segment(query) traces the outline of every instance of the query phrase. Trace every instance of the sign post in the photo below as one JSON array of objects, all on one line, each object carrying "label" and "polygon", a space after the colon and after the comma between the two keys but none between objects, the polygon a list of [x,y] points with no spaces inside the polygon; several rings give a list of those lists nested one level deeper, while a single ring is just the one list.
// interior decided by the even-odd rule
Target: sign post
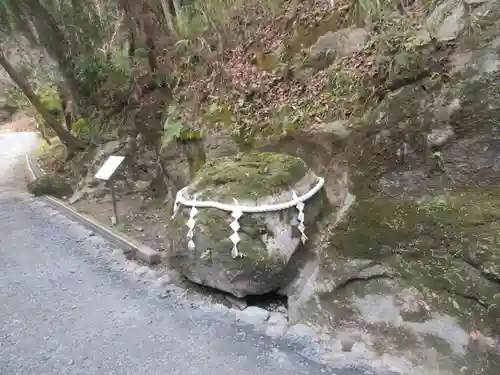
[{"label": "sign post", "polygon": [[113,225],[116,225],[118,222],[118,218],[116,196],[114,182],[112,177],[118,168],[125,158],[126,157],[111,155],[106,161],[94,176],[95,178],[106,181],[110,188],[111,192],[113,212],[113,216],[111,219]]}]

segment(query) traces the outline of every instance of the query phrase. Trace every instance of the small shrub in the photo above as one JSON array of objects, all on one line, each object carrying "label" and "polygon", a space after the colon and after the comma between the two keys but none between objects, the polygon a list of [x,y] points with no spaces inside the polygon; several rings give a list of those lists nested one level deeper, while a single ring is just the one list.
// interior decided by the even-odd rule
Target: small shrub
[{"label": "small shrub", "polygon": [[7,89],[6,92],[5,107],[9,109],[15,110],[19,110],[27,108],[31,105],[28,100],[22,91],[16,86]]},{"label": "small shrub", "polygon": [[95,122],[88,118],[80,118],[72,124],[71,129],[77,138],[87,143],[91,143],[97,141],[98,138],[101,132],[101,127]]},{"label": "small shrub", "polygon": [[50,146],[47,142],[42,142],[37,153],[39,162],[41,167],[46,171],[55,171],[65,164],[66,149],[58,137],[54,137],[50,139]]},{"label": "small shrub", "polygon": [[44,106],[48,111],[57,116],[61,115],[63,111],[62,108],[58,91],[54,86],[43,86],[38,88],[35,93],[37,94],[41,101]]},{"label": "small shrub", "polygon": [[76,78],[81,85],[83,97],[89,97],[98,92],[104,88],[108,89],[119,90],[125,89],[130,85],[131,67],[126,67],[123,59],[122,52],[116,51],[115,55],[112,55],[110,60],[106,60],[98,56],[92,56],[86,55],[76,58],[73,62],[76,73]]}]

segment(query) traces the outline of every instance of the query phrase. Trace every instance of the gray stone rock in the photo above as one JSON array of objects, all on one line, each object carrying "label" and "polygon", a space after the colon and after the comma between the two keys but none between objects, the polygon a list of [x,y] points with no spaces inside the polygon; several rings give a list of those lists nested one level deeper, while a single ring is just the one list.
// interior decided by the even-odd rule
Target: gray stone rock
[{"label": "gray stone rock", "polygon": [[149,181],[142,181],[138,180],[140,181],[136,181],[132,184],[134,184],[134,190],[137,192],[142,192],[147,190],[151,184],[151,182]]},{"label": "gray stone rock", "polygon": [[447,142],[452,139],[455,134],[454,129],[450,126],[446,126],[445,128],[433,129],[431,131],[427,136],[428,147],[432,148],[433,147],[441,147]]},{"label": "gray stone rock", "polygon": [[202,141],[205,154],[207,160],[211,160],[222,157],[227,156],[233,155],[239,152],[239,148],[237,144],[230,134],[226,132],[218,132],[216,133],[211,133],[205,135]]},{"label": "gray stone rock", "polygon": [[327,54],[337,57],[344,57],[360,51],[369,38],[368,32],[362,28],[349,28],[347,29],[342,29],[335,32],[330,32],[320,37],[314,45],[310,49],[310,55],[315,59]]},{"label": "gray stone rock", "polygon": [[282,336],[285,334],[287,329],[286,325],[273,325],[266,327],[265,332],[266,335],[272,338],[277,338]]},{"label": "gray stone rock", "polygon": [[147,274],[149,271],[150,270],[149,267],[145,266],[142,266],[140,267],[134,271],[134,273],[137,277],[141,277]]},{"label": "gray stone rock", "polygon": [[240,321],[249,324],[256,325],[261,324],[265,322],[269,319],[270,312],[261,308],[255,306],[251,306],[242,311],[238,315]]},{"label": "gray stone rock", "polygon": [[172,141],[160,151],[159,162],[161,168],[163,179],[163,183],[173,196],[173,200],[177,191],[189,184],[192,176],[203,164],[205,157],[203,146],[200,142],[189,142],[184,144],[176,141]]},{"label": "gray stone rock", "polygon": [[123,252],[124,251],[120,249],[116,249],[112,251],[111,257],[114,259],[118,261],[122,261],[125,260],[125,256]]},{"label": "gray stone rock", "polygon": [[153,287],[158,288],[162,288],[166,286],[172,282],[172,278],[170,275],[166,274],[165,274],[153,281]]},{"label": "gray stone rock", "polygon": [[69,200],[70,204],[74,204],[81,199],[88,198],[102,198],[107,194],[108,190],[106,184],[102,181],[94,178],[95,174],[109,156],[118,154],[124,147],[125,143],[119,140],[113,140],[106,143],[97,148],[93,156],[93,159],[85,177],[80,182],[77,189]]},{"label": "gray stone rock", "polygon": [[436,7],[427,20],[426,25],[429,32],[436,40],[445,42],[453,40],[457,38],[465,27],[466,25],[466,9],[462,0],[446,0]]},{"label": "gray stone rock", "polygon": [[355,342],[352,338],[346,338],[342,340],[341,341],[341,350],[344,352],[351,352]]},{"label": "gray stone rock", "polygon": [[284,314],[277,312],[271,312],[268,320],[268,324],[273,325],[275,325],[286,326],[287,322],[287,320],[284,315]]},{"label": "gray stone rock", "polygon": [[[296,206],[282,211],[245,214],[239,220],[240,227],[238,249],[243,256],[234,258],[231,253],[233,246],[230,237],[233,233],[230,226],[232,220],[230,212],[223,211],[213,208],[199,208],[194,233],[195,250],[187,250],[186,223],[189,217],[189,208],[182,208],[173,222],[173,232],[171,236],[175,242],[171,259],[171,265],[193,282],[209,286],[232,294],[240,298],[250,295],[264,294],[280,288],[295,270],[294,265],[289,263],[293,255],[301,246]],[[197,193],[197,200],[211,200],[234,205],[233,198],[237,199],[240,205],[257,206],[287,202],[293,199],[292,189],[300,196],[309,191],[318,181],[316,176],[301,159],[282,154],[265,153],[261,154],[249,154],[219,159],[204,166],[187,190],[184,197],[191,198]],[[309,236],[320,210],[327,200],[323,190],[305,204],[305,225]]]},{"label": "gray stone rock", "polygon": [[345,120],[336,120],[336,121],[329,123],[324,124],[323,126],[323,130],[328,133],[332,133],[335,137],[342,140],[348,138],[351,133],[352,129],[351,123],[349,121]]},{"label": "gray stone rock", "polygon": [[301,323],[292,326],[288,329],[287,334],[288,335],[292,337],[299,338],[311,338],[315,336],[316,335],[316,331],[311,327],[305,324]]},{"label": "gray stone rock", "polygon": [[50,174],[45,174],[27,184],[28,191],[36,196],[47,195],[53,196],[57,198],[62,198],[69,195],[73,192],[71,185],[64,179],[58,175],[54,173],[48,173]]},{"label": "gray stone rock", "polygon": [[229,296],[225,296],[226,300],[231,303],[232,306],[240,310],[242,310],[246,309],[248,305],[246,301],[243,299],[237,298],[233,296],[227,295]]},{"label": "gray stone rock", "polygon": [[424,29],[420,29],[416,32],[415,37],[415,44],[420,46],[428,44],[432,39],[431,35],[428,30]]}]

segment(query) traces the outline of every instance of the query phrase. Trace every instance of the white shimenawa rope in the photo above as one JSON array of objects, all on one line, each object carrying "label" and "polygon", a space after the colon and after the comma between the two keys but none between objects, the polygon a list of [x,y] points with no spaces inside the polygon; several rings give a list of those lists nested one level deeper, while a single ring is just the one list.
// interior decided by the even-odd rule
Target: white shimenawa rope
[{"label": "white shimenawa rope", "polygon": [[305,201],[314,196],[324,185],[324,178],[317,177],[317,182],[314,187],[302,196],[297,196],[296,192],[292,191],[293,200],[282,203],[270,205],[252,206],[243,206],[239,205],[237,200],[233,198],[235,204],[231,205],[213,201],[205,201],[196,199],[191,200],[184,198],[183,194],[188,187],[183,188],[177,193],[173,211],[172,219],[175,217],[181,204],[191,208],[189,218],[186,224],[189,229],[187,234],[189,250],[195,251],[194,234],[194,228],[196,224],[196,215],[199,211],[198,208],[216,208],[225,211],[229,211],[234,219],[230,224],[233,234],[229,237],[233,243],[233,247],[231,254],[233,258],[243,255],[239,252],[237,246],[240,241],[238,233],[240,226],[238,221],[244,213],[257,213],[281,211],[296,206],[298,213],[297,218],[299,223],[298,228],[301,234],[301,240],[304,244],[308,239],[305,233],[304,216]]}]

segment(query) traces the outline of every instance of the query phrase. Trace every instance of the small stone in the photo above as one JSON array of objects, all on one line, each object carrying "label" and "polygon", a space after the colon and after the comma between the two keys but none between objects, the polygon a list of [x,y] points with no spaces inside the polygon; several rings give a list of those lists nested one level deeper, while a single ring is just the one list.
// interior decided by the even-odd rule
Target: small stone
[{"label": "small stone", "polygon": [[284,314],[277,312],[271,312],[268,320],[268,324],[273,325],[286,325],[287,323],[287,319],[285,318]]},{"label": "small stone", "polygon": [[305,324],[299,323],[289,328],[288,333],[290,335],[294,337],[300,338],[307,337],[312,337],[316,334],[313,328]]},{"label": "small stone", "polygon": [[348,138],[351,133],[351,125],[348,121],[344,120],[336,120],[336,121],[329,123],[327,123],[323,125],[324,131],[332,134],[341,140]]},{"label": "small stone", "polygon": [[421,30],[418,30],[415,36],[415,42],[416,44],[421,46],[430,43],[432,39],[431,35],[428,31],[424,29],[419,29]]},{"label": "small stone", "polygon": [[310,49],[310,54],[312,58],[317,58],[324,54],[331,54],[337,57],[345,57],[350,55],[353,53],[361,51],[364,45],[369,39],[369,34],[364,28],[348,28],[346,29],[342,29],[335,32],[329,32],[319,38],[315,44]]},{"label": "small stone", "polygon": [[353,339],[349,338],[341,340],[341,350],[344,352],[351,352],[355,342]]},{"label": "small stone", "polygon": [[269,311],[263,309],[255,306],[250,306],[241,312],[240,316],[240,320],[245,323],[250,324],[256,325],[257,324],[263,323],[269,319],[270,315]]},{"label": "small stone", "polygon": [[74,365],[74,360],[71,360],[67,363],[71,366]]},{"label": "small stone", "polygon": [[284,325],[274,325],[266,328],[265,333],[268,336],[275,339],[284,335],[286,331],[286,326]]},{"label": "small stone", "polygon": [[237,298],[233,296],[227,295],[229,296],[225,296],[225,299],[230,302],[232,306],[240,310],[244,310],[248,305],[246,301],[242,299]]},{"label": "small stone", "polygon": [[171,291],[170,293],[170,291],[166,291],[162,293],[159,296],[160,298],[165,299],[169,298],[170,296]]},{"label": "small stone", "polygon": [[153,287],[158,288],[162,288],[164,287],[171,282],[171,277],[168,275],[166,274],[159,277],[159,278],[153,281]]},{"label": "small stone", "polygon": [[143,276],[149,271],[149,267],[145,266],[141,266],[134,272],[137,277],[139,277]]},{"label": "small stone", "polygon": [[144,230],[144,228],[140,227],[139,227],[135,229],[139,232],[143,232]]},{"label": "small stone", "polygon": [[431,131],[427,136],[428,147],[430,148],[435,147],[439,147],[441,146],[451,139],[455,134],[453,128],[450,126],[444,127],[446,128],[432,129]]},{"label": "small stone", "polygon": [[283,314],[287,313],[287,310],[285,306],[281,305],[277,307],[276,311],[280,313],[284,313]]},{"label": "small stone", "polygon": [[111,257],[118,260],[123,259],[124,259],[124,255],[123,251],[119,249],[114,249],[111,255]]},{"label": "small stone", "polygon": [[466,26],[466,6],[461,1],[453,0],[447,0],[437,6],[428,18],[426,22],[426,25],[432,36],[438,41],[450,41],[457,38]]}]

